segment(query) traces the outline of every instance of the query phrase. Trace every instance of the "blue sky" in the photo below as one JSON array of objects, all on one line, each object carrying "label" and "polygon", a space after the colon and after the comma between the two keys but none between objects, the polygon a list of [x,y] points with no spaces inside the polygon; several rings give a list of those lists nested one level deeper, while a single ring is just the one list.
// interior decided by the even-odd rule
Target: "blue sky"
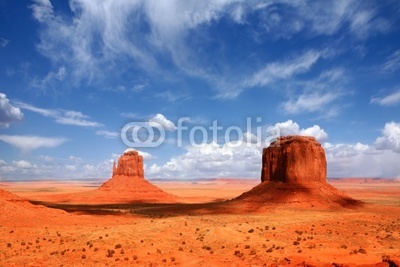
[{"label": "blue sky", "polygon": [[[259,177],[262,152],[270,127],[278,128],[281,135],[298,134],[315,136],[324,146],[328,162],[328,177],[400,177],[400,9],[399,1],[237,1],[233,0],[203,1],[110,0],[32,1],[0,0],[0,128],[0,179],[61,179],[106,178],[110,176],[112,163],[127,147],[121,140],[121,129],[129,122],[162,125],[165,130],[165,140],[158,148],[137,147],[145,159],[145,173],[147,178]],[[182,146],[177,146],[178,122],[181,117],[190,117],[182,124],[189,129],[182,131]],[[209,128],[215,120],[222,129],[214,139]],[[205,145],[199,146],[204,135],[200,127],[206,129]],[[258,129],[262,133],[261,142],[256,137]],[[240,146],[231,145],[238,139],[242,141]],[[191,144],[191,134],[196,144]],[[252,127],[246,127],[249,119]]]}]

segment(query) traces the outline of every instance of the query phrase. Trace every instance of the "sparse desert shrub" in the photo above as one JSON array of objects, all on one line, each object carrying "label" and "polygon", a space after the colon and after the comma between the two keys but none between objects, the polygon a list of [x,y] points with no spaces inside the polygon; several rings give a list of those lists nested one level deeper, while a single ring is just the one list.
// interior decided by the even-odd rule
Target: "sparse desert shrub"
[{"label": "sparse desert shrub", "polygon": [[86,259],[86,255],[82,255],[81,259],[82,257],[82,259]]},{"label": "sparse desert shrub", "polygon": [[7,243],[7,248],[11,248],[12,244],[11,243]]},{"label": "sparse desert shrub", "polygon": [[212,249],[210,246],[204,246],[201,248],[209,251]]},{"label": "sparse desert shrub", "polygon": [[341,245],[340,248],[345,249],[347,249],[347,245]]},{"label": "sparse desert shrub", "polygon": [[250,245],[247,245],[246,244],[245,249],[250,249]]},{"label": "sparse desert shrub", "polygon": [[354,249],[356,250],[354,250],[349,253],[350,255],[355,254],[359,253],[358,252],[358,250]]},{"label": "sparse desert shrub", "polygon": [[244,254],[239,251],[241,250],[236,250],[234,253],[235,256],[239,257],[243,257]]},{"label": "sparse desert shrub", "polygon": [[248,229],[248,233],[253,233],[254,231],[254,229],[250,229],[249,231]]},{"label": "sparse desert shrub", "polygon": [[115,249],[119,249],[123,246],[121,244],[117,244],[116,246],[115,244]]},{"label": "sparse desert shrub", "polygon": [[113,256],[115,253],[115,251],[113,250],[108,249],[107,254],[106,256],[109,257],[113,257]]},{"label": "sparse desert shrub", "polygon": [[171,262],[173,262],[177,259],[174,257],[169,258],[171,259]]},{"label": "sparse desert shrub", "polygon": [[129,258],[127,257],[124,258],[125,261],[129,261]]},{"label": "sparse desert shrub", "polygon": [[295,230],[295,233],[299,234],[297,235],[302,235],[303,233],[303,231],[297,230]]},{"label": "sparse desert shrub", "polygon": [[133,260],[137,260],[138,259],[137,255],[133,255]]},{"label": "sparse desert shrub", "polygon": [[301,244],[297,241],[294,241],[293,244],[294,245],[298,245]]},{"label": "sparse desert shrub", "polygon": [[367,253],[365,249],[361,248],[358,250],[358,253],[365,254]]}]

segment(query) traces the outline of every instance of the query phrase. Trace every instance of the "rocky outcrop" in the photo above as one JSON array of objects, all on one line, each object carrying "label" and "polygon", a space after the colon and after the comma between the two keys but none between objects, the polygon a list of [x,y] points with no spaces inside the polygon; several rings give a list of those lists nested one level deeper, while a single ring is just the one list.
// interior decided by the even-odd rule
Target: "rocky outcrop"
[{"label": "rocky outcrop", "polygon": [[295,183],[326,182],[327,168],[325,153],[320,143],[316,141],[314,137],[298,136],[288,136],[284,137],[281,137],[267,148],[263,148],[261,182],[278,181],[288,183]]},{"label": "rocky outcrop", "polygon": [[33,205],[26,199],[7,191],[0,189],[0,225],[13,225],[14,227],[18,225],[23,226],[30,226],[38,224],[42,226],[42,224],[44,221],[52,223],[55,221],[60,220],[64,221],[70,218],[66,212],[61,210],[48,208],[41,205]]},{"label": "rocky outcrop", "polygon": [[324,150],[320,144],[312,137],[298,136],[289,136],[285,137],[281,137],[269,147],[264,149],[262,158],[261,183],[233,200],[234,203],[245,204],[245,209],[254,210],[274,206],[313,208],[317,208],[328,209],[342,207],[356,207],[362,204],[360,201],[353,199],[335,188],[326,182],[327,168],[327,164]]},{"label": "rocky outcrop", "polygon": [[135,177],[144,178],[143,162],[143,158],[137,151],[133,150],[128,150],[120,157],[118,161],[117,167],[114,161],[113,172],[113,176],[120,175]]},{"label": "rocky outcrop", "polygon": [[124,152],[119,159],[117,166],[114,162],[113,170],[113,174],[112,178],[105,182],[92,194],[84,197],[87,203],[115,203],[138,202],[155,202],[172,203],[177,201],[176,197],[166,192],[144,179],[144,172],[143,157],[136,151],[131,149]]}]

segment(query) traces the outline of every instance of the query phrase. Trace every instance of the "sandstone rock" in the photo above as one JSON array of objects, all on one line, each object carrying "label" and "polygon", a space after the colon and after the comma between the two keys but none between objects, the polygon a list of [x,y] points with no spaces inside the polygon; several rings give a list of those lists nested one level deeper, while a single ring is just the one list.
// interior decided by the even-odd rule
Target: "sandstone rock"
[{"label": "sandstone rock", "polygon": [[86,203],[115,203],[138,202],[155,202],[172,203],[177,201],[176,197],[166,192],[144,179],[143,157],[135,150],[128,150],[118,159],[118,166],[114,162],[113,171],[113,177],[104,183],[90,195],[89,193],[83,198]]},{"label": "sandstone rock", "polygon": [[244,209],[255,210],[262,208],[274,206],[314,208],[328,209],[342,207],[359,207],[363,202],[354,199],[341,192],[326,182],[327,168],[327,164],[324,150],[320,144],[312,137],[296,136],[288,136],[286,137],[281,137],[269,147],[264,149],[262,158],[261,183],[233,200],[234,203],[243,204],[245,205]]},{"label": "sandstone rock", "polygon": [[316,141],[314,137],[298,136],[288,136],[284,137],[281,137],[267,148],[263,148],[261,182],[278,181],[288,183],[300,183],[319,182],[326,183],[327,165],[324,150],[320,144]]},{"label": "sandstone rock", "polygon": [[132,150],[128,150],[130,151],[127,151],[119,158],[117,167],[114,162],[113,172],[113,176],[120,175],[135,177],[144,178],[143,162],[143,158],[142,156],[137,153],[139,152]]}]

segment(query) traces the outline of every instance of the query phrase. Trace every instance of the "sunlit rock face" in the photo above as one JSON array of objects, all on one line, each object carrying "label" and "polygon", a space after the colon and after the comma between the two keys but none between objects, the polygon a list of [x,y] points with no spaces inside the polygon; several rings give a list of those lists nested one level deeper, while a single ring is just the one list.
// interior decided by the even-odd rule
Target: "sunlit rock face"
[{"label": "sunlit rock face", "polygon": [[121,175],[142,178],[144,179],[143,158],[137,151],[133,150],[131,150],[124,152],[124,154],[118,159],[118,165],[113,167],[113,176]]},{"label": "sunlit rock face", "polygon": [[313,137],[299,136],[288,136],[284,137],[281,137],[267,148],[263,148],[261,179],[262,182],[274,181],[278,181],[286,183],[302,183],[319,182],[326,183],[327,169],[327,164],[324,150],[320,143]]}]

